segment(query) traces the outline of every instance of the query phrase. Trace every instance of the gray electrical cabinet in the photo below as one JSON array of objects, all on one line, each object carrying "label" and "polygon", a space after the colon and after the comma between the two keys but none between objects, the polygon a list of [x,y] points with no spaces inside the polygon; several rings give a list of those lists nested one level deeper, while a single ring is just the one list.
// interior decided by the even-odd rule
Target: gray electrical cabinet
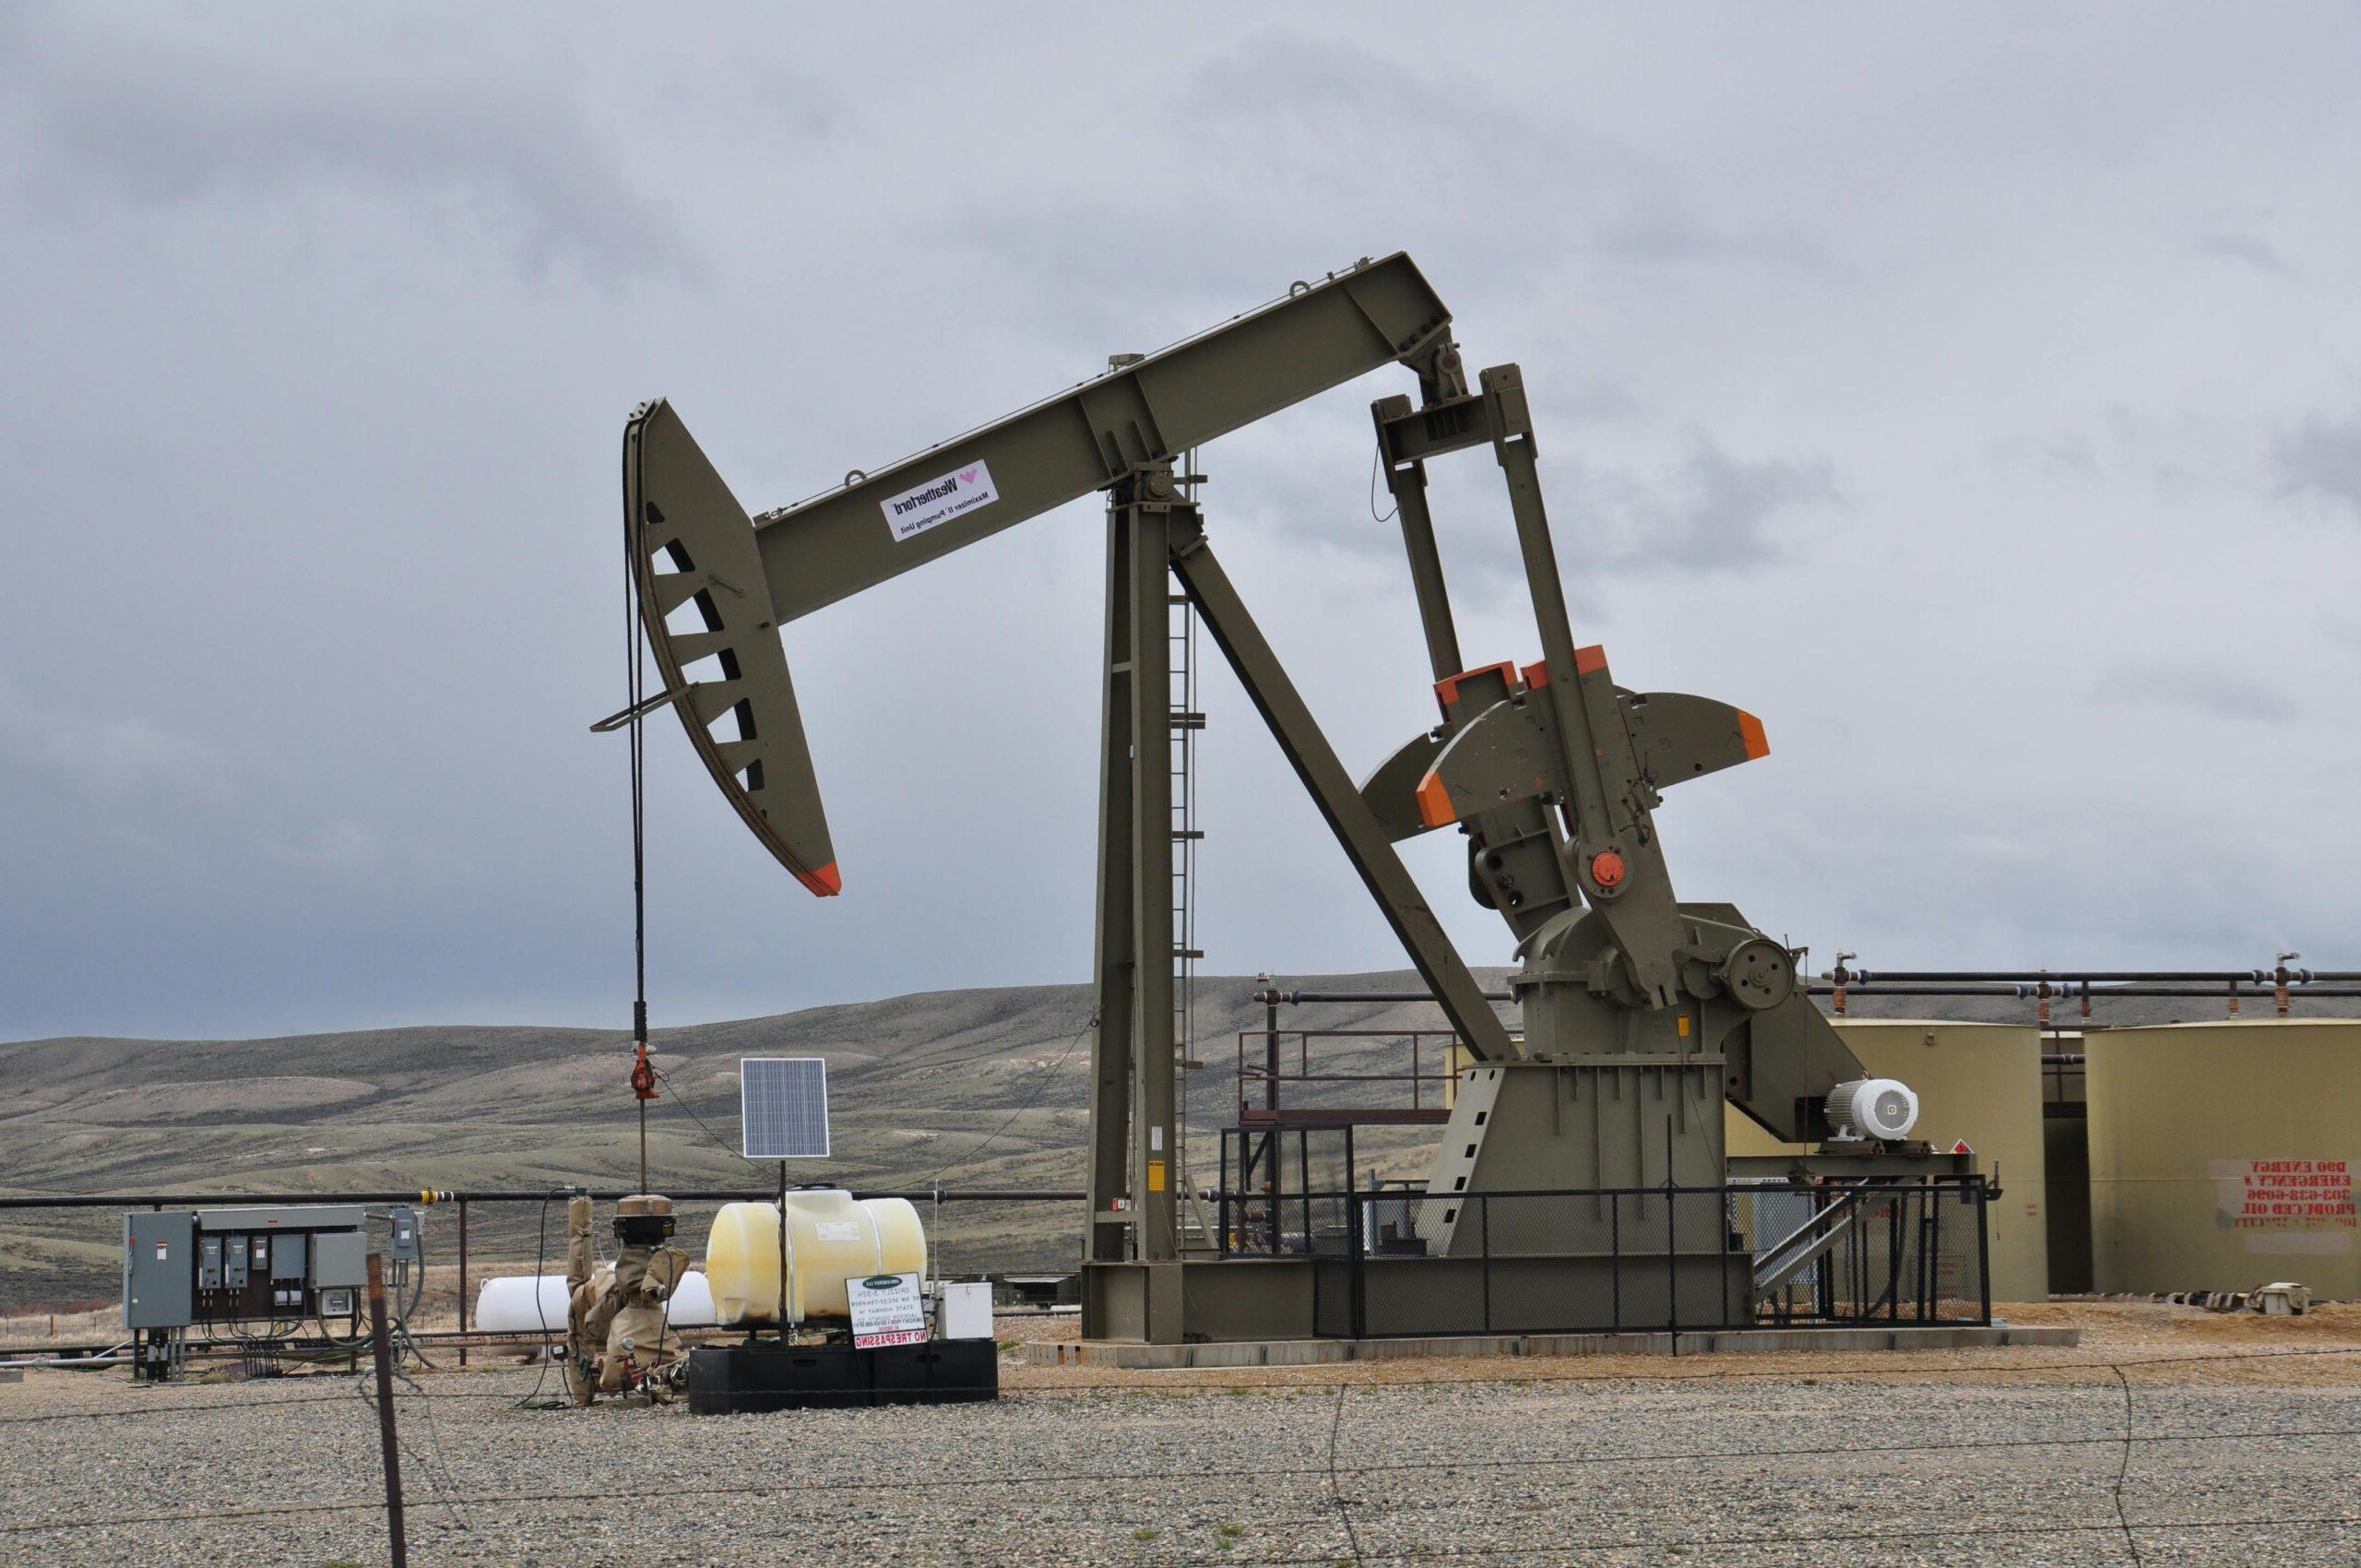
[{"label": "gray electrical cabinet", "polygon": [[[350,1316],[353,1309],[353,1289],[364,1282],[368,1246],[365,1210],[359,1204],[210,1208],[185,1213],[125,1213],[123,1312],[126,1329],[172,1331],[208,1323],[291,1326],[306,1319]],[[417,1217],[406,1208],[407,1223],[397,1228],[397,1241],[416,1249]]]},{"label": "gray electrical cabinet", "polygon": [[125,1213],[125,1225],[123,1320],[125,1329],[177,1327],[191,1323],[194,1310],[194,1288],[196,1276],[195,1216],[187,1213]]}]

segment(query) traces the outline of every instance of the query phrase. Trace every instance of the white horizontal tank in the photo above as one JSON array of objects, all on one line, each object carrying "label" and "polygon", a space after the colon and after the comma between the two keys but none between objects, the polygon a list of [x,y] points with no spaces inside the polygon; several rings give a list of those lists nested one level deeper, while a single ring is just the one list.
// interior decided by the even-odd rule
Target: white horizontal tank
[{"label": "white horizontal tank", "polygon": [[[567,1327],[569,1293],[563,1275],[491,1277],[482,1281],[469,1327],[488,1333],[564,1333]],[[683,1328],[716,1326],[717,1322],[710,1283],[704,1274],[692,1271],[683,1276],[669,1304],[666,1320],[670,1326]]]}]

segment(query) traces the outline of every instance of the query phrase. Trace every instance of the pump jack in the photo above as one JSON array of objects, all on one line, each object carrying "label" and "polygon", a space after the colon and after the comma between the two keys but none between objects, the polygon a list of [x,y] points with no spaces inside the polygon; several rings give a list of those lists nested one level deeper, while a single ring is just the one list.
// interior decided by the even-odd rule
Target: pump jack
[{"label": "pump jack", "polygon": [[[1799,986],[1793,955],[1727,905],[1676,900],[1653,814],[1669,787],[1766,754],[1763,728],[1750,713],[1708,698],[1619,687],[1601,648],[1574,643],[1541,492],[1525,384],[1514,363],[1466,379],[1447,310],[1406,253],[1349,266],[1252,313],[798,505],[749,517],[665,400],[646,403],[628,421],[623,450],[627,540],[662,689],[722,791],[763,844],[816,896],[842,886],[779,632],[795,619],[1096,490],[1107,493],[1108,562],[1085,1335],[1160,1340],[1267,1335],[1275,1313],[1240,1270],[1181,1255],[1177,1218],[1165,606],[1176,578],[1470,1055],[1430,1194],[1716,1185],[1724,1179],[1723,1099],[1786,1142],[1819,1142],[1832,1166],[1861,1175],[1964,1170],[1922,1146],[1829,1139],[1826,1097],[1864,1071]],[[1172,471],[1181,453],[1391,362],[1413,373],[1419,396],[1380,398],[1372,410],[1382,463],[1398,512],[1441,716],[1356,787],[1219,563],[1192,492]],[[1536,661],[1464,665],[1425,493],[1428,462],[1487,447],[1501,469],[1539,636]],[[1394,850],[1395,843],[1453,825],[1467,838],[1471,895],[1501,915],[1516,937],[1524,1036],[1513,1041]],[[1749,1262],[1716,1235],[1669,1241],[1713,1291]],[[1452,1253],[1456,1207],[1428,1203],[1419,1225],[1430,1252]],[[692,603],[699,624],[675,631],[667,618]]]}]

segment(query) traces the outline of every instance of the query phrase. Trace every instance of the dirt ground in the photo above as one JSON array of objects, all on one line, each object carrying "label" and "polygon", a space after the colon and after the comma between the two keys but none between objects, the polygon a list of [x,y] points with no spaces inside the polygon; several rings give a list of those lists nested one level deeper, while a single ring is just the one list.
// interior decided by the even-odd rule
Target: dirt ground
[{"label": "dirt ground", "polygon": [[[693,1418],[680,1407],[551,1408],[549,1374],[507,1352],[405,1380],[396,1397],[413,1563],[489,1564],[561,1557],[573,1568],[753,1568],[779,1562],[1174,1565],[1695,1562],[1784,1568],[1840,1557],[1848,1568],[2189,1565],[2233,1559],[2248,1568],[2361,1562],[2361,1308],[2338,1305],[2289,1320],[2149,1303],[2057,1302],[2002,1308],[2010,1320],[2080,1327],[2081,1345],[1932,1351],[1401,1360],[1311,1367],[1163,1372],[1029,1366],[1013,1354],[1022,1338],[1072,1334],[1073,1317],[1003,1318],[1003,1398],[991,1404]],[[377,1422],[362,1381],[325,1370],[264,1381],[136,1386],[122,1372],[30,1371],[0,1393],[0,1562],[62,1567],[240,1561],[325,1568],[386,1562]]]}]

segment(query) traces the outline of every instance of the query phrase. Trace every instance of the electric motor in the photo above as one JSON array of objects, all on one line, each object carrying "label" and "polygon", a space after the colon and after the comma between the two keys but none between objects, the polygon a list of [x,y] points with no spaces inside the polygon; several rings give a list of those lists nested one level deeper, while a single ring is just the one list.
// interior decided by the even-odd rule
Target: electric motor
[{"label": "electric motor", "polygon": [[1916,1093],[1901,1081],[1890,1078],[1869,1078],[1838,1084],[1826,1098],[1826,1116],[1835,1137],[1897,1141],[1908,1135],[1918,1117],[1919,1102]]}]

